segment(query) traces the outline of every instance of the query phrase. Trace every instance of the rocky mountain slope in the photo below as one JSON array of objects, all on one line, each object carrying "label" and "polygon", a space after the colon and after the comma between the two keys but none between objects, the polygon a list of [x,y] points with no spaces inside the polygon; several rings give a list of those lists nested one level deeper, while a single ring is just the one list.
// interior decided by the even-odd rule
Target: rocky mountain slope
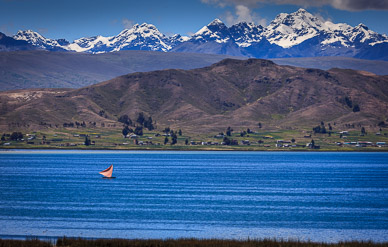
[{"label": "rocky mountain slope", "polygon": [[40,128],[60,126],[64,123],[78,121],[91,125],[95,122],[97,127],[118,124],[117,120],[119,116],[127,114],[134,120],[139,112],[144,112],[146,116],[151,116],[159,127],[169,126],[199,132],[224,130],[228,126],[244,127],[255,126],[260,122],[268,125],[289,128],[314,125],[322,121],[328,122],[362,124],[375,124],[388,118],[388,76],[379,76],[365,72],[349,70],[334,69],[327,71],[277,65],[271,61],[255,59],[243,60],[226,59],[208,67],[190,70],[173,69],[129,74],[98,84],[74,90],[51,89],[47,90],[19,90],[0,93],[0,129],[15,128]]},{"label": "rocky mountain slope", "polygon": [[228,27],[217,18],[190,37],[183,37],[179,35],[168,37],[160,32],[153,24],[136,24],[132,28],[124,30],[115,36],[107,37],[100,36],[78,39],[71,43],[64,40],[53,40],[45,38],[39,34],[30,30],[26,31],[20,31],[12,38],[26,41],[35,47],[47,50],[63,50],[93,53],[103,53],[124,50],[145,50],[169,52],[186,52],[220,54],[261,58],[304,57],[327,56],[339,56],[354,57],[366,59],[388,60],[388,36],[384,34],[378,34],[361,23],[355,27],[343,23],[337,24],[328,21],[324,21],[303,9],[299,10],[293,13],[281,13],[266,27],[244,22]]}]

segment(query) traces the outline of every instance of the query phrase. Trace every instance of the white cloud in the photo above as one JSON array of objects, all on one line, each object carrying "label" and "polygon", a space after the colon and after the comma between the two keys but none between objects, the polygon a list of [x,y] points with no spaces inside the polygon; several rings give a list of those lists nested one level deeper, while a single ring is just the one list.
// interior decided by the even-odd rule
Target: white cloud
[{"label": "white cloud", "polygon": [[352,11],[358,11],[370,9],[379,10],[388,10],[388,0],[200,0],[204,3],[209,4],[214,4],[223,7],[230,5],[234,6],[241,5],[250,7],[254,7],[260,4],[279,4],[277,5],[288,4],[295,5],[305,7],[315,6],[313,7],[329,5],[337,9]]},{"label": "white cloud", "polygon": [[265,26],[267,21],[265,20],[267,19],[262,18],[257,14],[247,7],[243,5],[236,5],[235,8],[235,13],[233,14],[232,12],[228,11],[223,15],[222,20],[223,18],[228,26],[241,22],[251,22]]},{"label": "white cloud", "polygon": [[134,22],[134,21],[124,18],[123,20],[122,18],[122,24],[125,29],[129,29],[132,28],[135,23]]}]

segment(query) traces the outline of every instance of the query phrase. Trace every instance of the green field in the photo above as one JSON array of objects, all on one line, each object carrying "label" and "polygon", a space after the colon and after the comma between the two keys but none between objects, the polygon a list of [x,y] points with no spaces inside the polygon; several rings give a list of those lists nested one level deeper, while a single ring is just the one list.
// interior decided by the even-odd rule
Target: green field
[{"label": "green field", "polygon": [[[183,132],[180,136],[178,131],[174,130],[177,137],[177,143],[172,146],[172,139],[168,132],[168,141],[165,145],[166,132],[165,134],[162,129],[150,131],[144,130],[143,135],[135,138],[123,137],[121,128],[98,128],[94,129],[86,128],[60,128],[34,132],[20,131],[23,135],[23,138],[18,140],[11,140],[10,133],[4,133],[0,142],[0,148],[5,149],[104,149],[127,150],[215,150],[266,151],[307,151],[311,150],[318,151],[388,151],[388,145],[376,145],[376,143],[383,142],[388,143],[388,128],[369,132],[362,136],[360,131],[354,130],[349,130],[347,134],[340,134],[340,130],[333,130],[331,134],[314,133],[309,129],[287,130],[264,130],[260,129],[242,135],[240,133],[247,130],[236,130],[231,133],[231,136],[226,136],[230,141],[234,140],[234,145],[225,145],[223,136],[218,133],[200,134]],[[85,145],[85,135],[90,139],[92,145]],[[315,148],[305,146],[314,140]]]}]

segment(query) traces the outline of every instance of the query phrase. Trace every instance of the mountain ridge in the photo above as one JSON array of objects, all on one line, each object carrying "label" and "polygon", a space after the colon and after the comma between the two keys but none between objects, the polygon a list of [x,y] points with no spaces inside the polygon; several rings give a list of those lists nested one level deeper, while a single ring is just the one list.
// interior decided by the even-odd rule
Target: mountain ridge
[{"label": "mountain ridge", "polygon": [[54,50],[66,50],[78,52],[99,53],[112,52],[122,50],[148,50],[168,52],[187,52],[219,54],[260,58],[300,57],[319,56],[343,56],[373,59],[387,60],[388,54],[388,36],[384,34],[378,34],[361,23],[355,27],[343,23],[335,24],[329,21],[322,21],[302,8],[292,14],[281,13],[266,27],[250,23],[242,22],[228,27],[217,18],[202,28],[190,37],[183,37],[179,35],[168,37],[160,32],[154,25],[145,23],[140,25],[136,23],[131,29],[125,29],[115,36],[106,37],[100,36],[76,39],[73,43],[63,40],[55,40],[47,39],[37,33],[31,33],[32,31],[20,31],[13,38],[26,41],[41,49]]},{"label": "mountain ridge", "polygon": [[[258,122],[277,127],[288,128],[313,125],[322,121],[330,122],[374,125],[381,121],[386,121],[388,117],[388,76],[379,76],[359,71],[334,69],[328,71],[278,65],[271,61],[258,59],[239,60],[225,59],[210,66],[191,70],[171,69],[148,72],[139,72],[125,75],[97,84],[78,89],[57,89],[25,90],[0,92],[1,113],[0,118],[0,128],[5,129],[14,127],[37,128],[47,128],[47,126],[60,126],[64,123],[78,121],[90,124],[95,122],[97,127],[107,124],[118,124],[118,117],[125,114],[134,119],[140,111],[154,119],[159,127],[168,126],[196,132],[221,131],[230,126],[248,127],[256,126]],[[346,98],[359,106],[358,111],[351,107],[346,102]]]},{"label": "mountain ridge", "polygon": [[[34,50],[32,51],[22,51],[0,52],[0,91],[16,89],[35,88],[79,88],[114,78],[121,75],[136,72],[143,72],[164,69],[191,69],[207,66],[228,57],[238,59],[246,59],[246,57],[235,57],[224,55],[193,53],[183,53],[148,51],[121,51],[109,53],[96,54],[67,52],[50,52],[43,50]],[[344,57],[310,57],[306,58],[282,58],[270,59],[280,65],[290,65],[299,67],[323,69],[340,68],[346,69],[363,70],[379,75],[388,75],[388,62],[376,60],[364,60],[356,58]]]}]

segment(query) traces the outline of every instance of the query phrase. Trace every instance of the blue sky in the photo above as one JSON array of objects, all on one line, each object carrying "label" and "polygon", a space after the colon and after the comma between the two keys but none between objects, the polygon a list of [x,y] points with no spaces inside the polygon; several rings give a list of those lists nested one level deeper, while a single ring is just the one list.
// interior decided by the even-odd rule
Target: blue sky
[{"label": "blue sky", "polygon": [[219,18],[228,25],[232,24],[240,20],[250,20],[258,24],[269,24],[280,12],[291,13],[302,7],[312,13],[335,23],[344,22],[354,26],[362,22],[376,32],[388,34],[388,0],[382,0],[257,0],[173,0],[169,1],[151,0],[134,1],[112,0],[107,1],[99,0],[90,1],[76,0],[59,1],[55,0],[0,0],[0,31],[12,36],[19,30],[31,29],[40,33],[45,37],[54,39],[63,38],[72,41],[78,38],[98,35],[109,36],[115,35],[125,28],[137,23],[152,23],[163,33],[167,35],[178,33],[182,35],[187,35],[194,33],[214,19]]}]

